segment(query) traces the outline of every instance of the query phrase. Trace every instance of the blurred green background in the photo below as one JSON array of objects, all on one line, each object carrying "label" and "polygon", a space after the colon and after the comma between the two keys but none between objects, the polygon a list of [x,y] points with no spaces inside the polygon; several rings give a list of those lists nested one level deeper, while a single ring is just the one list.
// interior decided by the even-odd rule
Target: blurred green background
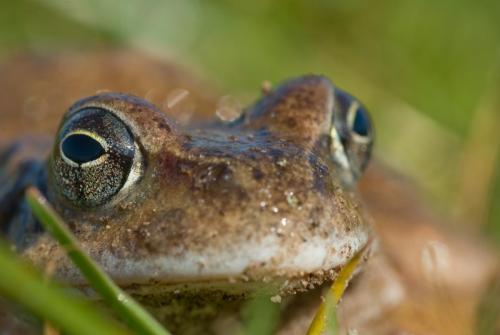
[{"label": "blurred green background", "polygon": [[455,216],[459,225],[483,232],[500,243],[500,136],[497,128],[500,122],[500,1],[445,0],[439,1],[363,0],[273,1],[258,0],[248,1],[147,0],[141,1],[0,0],[0,60],[16,50],[32,50],[51,52],[68,48],[80,50],[108,46],[126,46],[145,50],[164,58],[177,60],[201,73],[210,82],[214,82],[223,94],[231,94],[246,104],[257,97],[262,81],[268,80],[274,83],[289,77],[310,72],[328,75],[339,86],[359,97],[374,114],[377,132],[376,156],[411,176],[421,187],[424,194],[440,213]]}]

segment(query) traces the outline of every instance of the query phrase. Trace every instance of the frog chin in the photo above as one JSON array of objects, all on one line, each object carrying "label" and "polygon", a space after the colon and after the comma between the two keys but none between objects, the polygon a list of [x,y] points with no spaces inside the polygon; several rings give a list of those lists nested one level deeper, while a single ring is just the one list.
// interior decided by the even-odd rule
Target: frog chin
[{"label": "frog chin", "polygon": [[[167,255],[159,254],[149,255],[139,258],[122,258],[107,250],[93,256],[118,284],[125,286],[159,286],[170,287],[175,290],[177,285],[186,284],[185,287],[196,287],[210,285],[217,283],[232,285],[238,283],[274,282],[279,284],[279,291],[285,291],[295,284],[293,279],[304,280],[314,280],[318,284],[335,277],[337,271],[365,246],[369,239],[369,232],[360,228],[339,234],[332,234],[326,238],[317,236],[306,241],[296,241],[292,244],[289,239],[272,234],[258,240],[234,243],[232,247],[222,248],[208,248],[202,251],[179,250]],[[74,267],[68,266],[57,272],[60,279],[73,285],[85,286],[85,281]]]}]

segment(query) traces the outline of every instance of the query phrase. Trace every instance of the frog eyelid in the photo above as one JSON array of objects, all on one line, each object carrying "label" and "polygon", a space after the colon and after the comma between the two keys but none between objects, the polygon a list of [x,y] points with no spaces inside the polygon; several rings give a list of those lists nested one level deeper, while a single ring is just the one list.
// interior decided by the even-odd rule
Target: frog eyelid
[{"label": "frog eyelid", "polygon": [[127,177],[126,181],[123,185],[121,189],[121,193],[126,193],[129,188],[133,185],[137,183],[142,176],[144,172],[144,163],[142,153],[137,143],[134,140],[135,152],[131,168]]},{"label": "frog eyelid", "polygon": [[105,103],[95,102],[89,102],[72,111],[68,114],[68,118],[74,115],[83,110],[90,108],[94,108],[104,110],[112,114],[122,122],[126,126],[133,138],[136,143],[138,138],[140,137],[136,134],[140,133],[139,132],[136,126],[131,121],[130,123],[125,115],[127,115],[119,109],[114,108],[110,105]]},{"label": "frog eyelid", "polygon": [[353,130],[354,128],[354,124],[356,116],[357,112],[358,114],[358,109],[361,108],[361,104],[357,101],[354,100],[350,105],[347,114],[347,124],[350,131],[351,136],[359,143],[363,144],[367,144],[371,141],[370,137],[370,133],[369,133],[365,136],[359,134],[355,131]]},{"label": "frog eyelid", "polygon": [[332,126],[330,130],[331,146],[331,152],[333,153],[334,159],[341,167],[347,171],[351,168],[349,160],[340,136],[336,127]]},{"label": "frog eyelid", "polygon": [[[108,144],[105,139],[97,134],[84,129],[75,129],[69,133],[60,141],[59,148],[60,153],[63,160],[69,165],[73,167],[87,168],[101,164],[106,161],[109,155],[108,152],[109,148]],[[91,161],[79,164],[67,157],[62,147],[65,140],[74,135],[83,135],[87,136],[91,138],[100,144],[102,148],[105,153],[97,158]]]}]

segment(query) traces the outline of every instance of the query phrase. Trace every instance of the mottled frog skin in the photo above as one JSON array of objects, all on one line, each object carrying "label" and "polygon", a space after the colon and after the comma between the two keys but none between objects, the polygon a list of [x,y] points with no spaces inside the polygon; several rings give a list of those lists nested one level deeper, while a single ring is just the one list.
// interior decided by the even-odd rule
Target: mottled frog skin
[{"label": "mottled frog skin", "polygon": [[[17,182],[4,187],[5,198],[18,199],[2,211],[2,228],[21,253],[42,268],[52,262],[57,278],[74,285],[84,285],[84,281],[55,242],[42,231],[19,196],[27,184],[35,184],[44,192],[84,247],[118,283],[151,294],[159,291],[190,290],[197,288],[247,292],[253,285],[272,287],[276,295],[313,289],[334,278],[337,271],[369,242],[370,226],[354,189],[354,184],[366,166],[370,154],[373,132],[367,111],[356,99],[336,87],[326,77],[309,75],[287,81],[268,92],[233,122],[214,121],[201,124],[195,120],[189,125],[181,125],[147,101],[132,95],[120,93],[103,93],[79,100],[69,107],[60,124],[48,156],[21,160],[15,167],[26,165],[26,172],[17,173]],[[2,165],[13,166],[13,160],[24,152],[30,152],[34,141],[17,142],[5,151]],[[2,178],[13,178],[7,173],[2,173]],[[18,197],[6,196],[17,191]]]},{"label": "mottled frog skin", "polygon": [[[283,275],[288,277],[333,270],[344,264],[367,243],[369,234],[367,221],[350,185],[366,163],[371,141],[363,137],[361,153],[348,151],[343,145],[357,140],[349,137],[352,129],[335,128],[336,122],[345,123],[352,98],[334,87],[325,77],[305,76],[288,82],[268,94],[234,122],[181,127],[148,102],[127,94],[107,93],[83,99],[71,106],[63,119],[42,176],[37,182],[82,243],[119,283],[166,282],[196,281],[242,275],[257,277]],[[57,249],[35,230],[19,231],[26,214],[21,211],[13,215],[6,229],[19,248],[38,262],[45,256],[50,260],[59,255]],[[58,274],[76,281],[78,273],[64,268],[62,260],[58,265]],[[350,164],[349,155],[360,168],[344,171],[341,164]],[[367,118],[366,111],[356,102],[354,113],[363,113],[358,118]],[[369,136],[370,129],[360,129]]]},{"label": "mottled frog skin", "polygon": [[[415,191],[417,187],[381,163],[372,164],[361,177],[370,155],[373,135],[370,119],[359,101],[320,76],[306,76],[287,81],[266,92],[237,119],[228,123],[213,119],[218,97],[210,88],[179,67],[131,52],[120,50],[115,52],[61,53],[49,56],[19,55],[0,65],[0,227],[22,255],[44,270],[50,269],[59,280],[86,290],[85,282],[61,251],[34,220],[22,196],[29,184],[35,184],[49,199],[88,252],[119,283],[156,314],[175,333],[230,333],[235,327],[242,300],[264,288],[267,294],[282,296],[279,334],[304,334],[320,301],[321,288],[331,282],[339,268],[372,239],[371,220],[380,246],[340,305],[340,324],[364,334],[470,334],[474,325],[473,307],[499,261],[482,243],[440,227],[444,219],[429,209]],[[422,265],[422,253],[437,245],[445,254],[446,268],[433,278]],[[188,97],[173,106],[165,97],[182,88]],[[363,207],[357,191],[359,178]],[[461,322],[441,322],[451,317]]]}]

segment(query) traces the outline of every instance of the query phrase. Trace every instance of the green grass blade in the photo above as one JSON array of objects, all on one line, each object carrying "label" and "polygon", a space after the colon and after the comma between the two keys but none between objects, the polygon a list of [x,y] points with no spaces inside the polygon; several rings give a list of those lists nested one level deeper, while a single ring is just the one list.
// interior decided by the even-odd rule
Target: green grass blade
[{"label": "green grass blade", "polygon": [[18,256],[14,255],[4,243],[0,241],[0,291],[1,295],[23,306],[39,317],[49,321],[68,334],[80,335],[97,334],[118,335],[128,334],[114,320],[108,319],[101,315],[91,305],[79,298],[69,295],[53,283],[49,284],[45,283],[42,276],[26,264]]},{"label": "green grass blade", "polygon": [[365,253],[365,252],[372,242],[368,242],[361,250],[357,252],[349,262],[345,264],[333,282],[330,288],[326,293],[325,301],[320,305],[312,322],[308,330],[307,335],[323,335],[321,334],[335,335],[339,333],[336,311],[336,307],[346,289],[350,279],[358,266],[361,262]]},{"label": "green grass blade", "polygon": [[279,320],[280,304],[271,302],[270,297],[264,294],[258,294],[255,298],[249,301],[249,302],[245,307],[243,314],[243,318],[242,333],[245,335],[252,335],[256,334],[263,335],[269,335],[274,334]]},{"label": "green grass blade", "polygon": [[483,294],[476,311],[475,335],[497,335],[500,328],[500,272],[498,272]]},{"label": "green grass blade", "polygon": [[120,289],[109,277],[83,250],[57,213],[52,208],[43,195],[35,188],[31,187],[27,191],[26,195],[28,203],[35,215],[49,233],[59,242],[73,262],[80,270],[94,289],[114,310],[131,328],[139,334],[152,335],[167,335],[170,333],[165,329],[131,297]]}]

